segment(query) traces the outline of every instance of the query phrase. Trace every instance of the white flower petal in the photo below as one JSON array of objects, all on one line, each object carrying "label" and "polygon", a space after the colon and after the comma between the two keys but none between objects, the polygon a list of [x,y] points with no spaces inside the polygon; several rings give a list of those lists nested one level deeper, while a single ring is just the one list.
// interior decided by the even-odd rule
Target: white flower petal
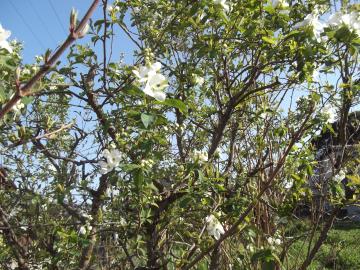
[{"label": "white flower petal", "polygon": [[154,91],[153,94],[154,94],[153,97],[157,100],[163,102],[161,101],[165,101],[166,97],[166,94],[164,92],[160,91]]},{"label": "white flower petal", "polygon": [[161,68],[161,63],[160,62],[156,62],[152,64],[150,69],[156,72],[160,70]]},{"label": "white flower petal", "polygon": [[214,233],[214,235],[213,235],[216,240],[219,240],[220,238],[220,232],[217,230],[215,230]]}]

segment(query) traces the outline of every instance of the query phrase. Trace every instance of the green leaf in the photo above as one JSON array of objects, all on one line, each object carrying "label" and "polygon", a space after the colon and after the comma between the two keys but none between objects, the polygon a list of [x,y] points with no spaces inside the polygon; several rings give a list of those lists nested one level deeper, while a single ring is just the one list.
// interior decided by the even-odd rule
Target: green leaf
[{"label": "green leaf", "polygon": [[263,36],[262,39],[264,41],[270,44],[276,45],[275,44],[277,43],[275,38],[273,37],[269,37]]},{"label": "green leaf", "polygon": [[349,37],[351,33],[347,27],[346,26],[342,26],[344,27],[339,28],[336,32],[334,36],[337,40],[344,41],[348,40]]},{"label": "green leaf", "polygon": [[190,197],[186,197],[182,199],[179,203],[180,208],[186,208],[193,199]]},{"label": "green leaf", "polygon": [[158,102],[159,104],[166,105],[168,106],[177,108],[181,113],[186,114],[187,112],[187,105],[186,107],[185,103],[178,99],[166,99],[166,100],[162,102]]},{"label": "green leaf", "polygon": [[4,67],[8,68],[12,70],[15,70],[16,66],[13,62],[10,56],[6,55],[1,55],[0,53],[0,66],[6,66]]},{"label": "green leaf", "polygon": [[275,12],[275,10],[273,6],[271,5],[266,5],[268,6],[264,6],[264,10],[270,14],[274,14]]},{"label": "green leaf", "polygon": [[276,265],[275,261],[266,261],[262,263],[262,270],[274,270],[276,269]]},{"label": "green leaf", "polygon": [[6,99],[6,95],[5,90],[0,83],[0,103],[4,102]]},{"label": "green leaf", "polygon": [[301,181],[301,177],[295,174],[291,174],[291,178],[292,178],[296,181]]},{"label": "green leaf", "polygon": [[279,259],[276,255],[277,254],[273,254],[272,250],[268,249],[264,249],[266,250],[261,250],[252,255],[251,262],[253,263],[257,261],[260,261],[262,266],[262,270],[271,270],[275,269],[276,265],[276,261],[278,264],[282,264],[281,263]]},{"label": "green leaf", "polygon": [[144,124],[145,128],[148,128],[149,125],[154,122],[155,118],[153,115],[146,114],[142,113],[141,116],[142,123]]},{"label": "green leaf", "polygon": [[270,261],[274,260],[274,258],[270,249],[264,249],[266,250],[261,250],[253,254],[252,259],[251,257],[251,262],[262,261],[260,262]]},{"label": "green leaf", "polygon": [[23,97],[21,100],[21,102],[25,105],[29,104],[35,99],[32,97]]},{"label": "green leaf", "polygon": [[139,190],[142,186],[144,182],[144,175],[143,170],[139,169],[134,171],[134,183],[137,190]]},{"label": "green leaf", "polygon": [[206,262],[202,262],[197,266],[197,270],[208,270],[207,262],[205,261]]},{"label": "green leaf", "polygon": [[141,165],[137,164],[120,164],[120,166],[124,171],[128,172],[132,171],[136,169],[140,169],[141,167]]},{"label": "green leaf", "polygon": [[360,176],[358,175],[346,175],[346,178],[350,180],[350,183],[346,184],[349,186],[360,185]]}]

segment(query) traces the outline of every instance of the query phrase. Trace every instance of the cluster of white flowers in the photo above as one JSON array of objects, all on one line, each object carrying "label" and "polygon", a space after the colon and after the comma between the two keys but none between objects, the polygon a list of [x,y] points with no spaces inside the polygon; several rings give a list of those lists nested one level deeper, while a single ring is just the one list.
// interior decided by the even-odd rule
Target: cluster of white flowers
[{"label": "cluster of white flowers", "polygon": [[102,156],[106,158],[106,161],[99,161],[98,164],[100,166],[100,170],[102,174],[105,174],[111,171],[116,167],[118,166],[122,157],[120,151],[116,149],[110,149],[112,150],[105,149],[102,154]]},{"label": "cluster of white flowers", "polygon": [[224,229],[222,225],[217,218],[213,215],[210,215],[206,217],[205,220],[207,224],[206,228],[209,235],[213,235],[216,240],[220,239],[221,234],[223,234],[225,233]]},{"label": "cluster of white flowers", "polygon": [[181,131],[179,132],[184,132],[186,128],[186,124],[184,123],[180,124],[180,125],[177,123],[175,123],[174,126],[175,129],[179,129]]},{"label": "cluster of white flowers", "polygon": [[22,100],[18,100],[16,104],[12,107],[13,112],[14,110],[15,115],[21,112],[21,109],[25,107],[25,105],[20,101]]},{"label": "cluster of white flowers", "polygon": [[159,72],[161,68],[161,63],[159,62],[155,62],[155,63],[144,66],[142,66],[138,69],[134,69],[133,72],[138,79],[139,84],[145,84],[145,86],[143,90],[144,93],[152,97],[153,97],[159,101],[163,101],[166,99],[166,95],[162,90],[168,86],[166,78],[161,74]]},{"label": "cluster of white flowers", "polygon": [[315,83],[319,83],[320,81],[320,73],[319,68],[315,68],[317,69],[314,69],[312,76],[312,81]]},{"label": "cluster of white flowers", "polygon": [[22,75],[31,75],[31,73],[30,69],[26,68],[25,68],[21,70]]},{"label": "cluster of white flowers", "polygon": [[348,27],[349,30],[354,32],[359,35],[360,35],[360,22],[359,13],[354,11],[353,12],[344,14],[340,12],[337,12],[331,15],[327,23],[328,26],[336,28],[340,27],[344,25],[344,26]]},{"label": "cluster of white flowers", "polygon": [[82,235],[84,235],[88,233],[92,230],[92,226],[88,224],[81,226],[79,230],[79,234]]},{"label": "cluster of white flowers", "polygon": [[144,168],[149,168],[150,170],[153,166],[155,162],[151,159],[143,159],[142,161],[141,159],[140,166]]},{"label": "cluster of white flowers", "polygon": [[117,6],[113,7],[112,5],[108,5],[107,8],[108,12],[111,13],[120,11],[120,8]]},{"label": "cluster of white flowers", "polygon": [[326,26],[326,24],[325,24],[319,20],[319,14],[317,10],[316,9],[313,13],[309,14],[305,17],[303,21],[299,22],[294,25],[294,29],[297,29],[302,27],[311,26],[313,30],[313,33],[315,37],[318,42],[321,42],[321,33],[323,33],[324,29]]},{"label": "cluster of white flowers", "polygon": [[196,74],[192,74],[193,78],[194,78],[195,84],[200,85],[198,86],[202,86],[203,85],[205,81],[204,78]]},{"label": "cluster of white flowers", "polygon": [[6,49],[9,53],[12,53],[13,51],[8,41],[6,40],[10,37],[11,33],[10,31],[4,29],[0,23],[0,48]]},{"label": "cluster of white flowers", "polygon": [[11,264],[10,262],[9,268],[13,270],[14,269],[18,269],[18,264],[16,260],[12,259]]},{"label": "cluster of white flowers", "polygon": [[201,163],[209,161],[208,160],[208,156],[207,152],[203,151],[194,150],[193,153],[193,159],[196,163],[196,161]]},{"label": "cluster of white flowers", "polygon": [[250,252],[251,253],[253,253],[255,250],[255,248],[253,244],[249,244],[246,246],[246,250]]},{"label": "cluster of white flowers", "polygon": [[286,189],[291,189],[294,183],[295,182],[291,179],[288,179],[283,182],[283,187]]},{"label": "cluster of white flowers", "polygon": [[342,170],[340,170],[338,174],[334,176],[334,181],[338,183],[341,183],[344,179],[346,176],[345,172]]},{"label": "cluster of white flowers", "polygon": [[269,245],[273,246],[277,245],[281,245],[282,243],[281,239],[279,238],[274,238],[270,236],[270,237],[267,238],[267,243],[268,241]]},{"label": "cluster of white flowers", "polygon": [[214,2],[216,5],[220,5],[223,9],[225,12],[229,12],[230,11],[230,7],[229,4],[226,3],[226,0],[214,0]]},{"label": "cluster of white flowers", "polygon": [[289,6],[289,5],[286,0],[272,0],[272,4],[273,8],[288,8]]},{"label": "cluster of white flowers", "polygon": [[322,113],[327,117],[327,123],[331,123],[335,122],[337,114],[336,115],[336,110],[335,108],[330,106],[331,105],[327,105],[322,109]]},{"label": "cluster of white flowers", "polygon": [[279,10],[279,13],[282,14],[289,15],[290,11],[288,10],[289,6],[289,5],[286,0],[272,0],[272,7],[275,9]]},{"label": "cluster of white flowers", "polygon": [[313,32],[315,37],[318,42],[321,42],[322,40],[326,40],[326,37],[322,38],[321,35],[324,31],[324,28],[330,27],[331,28],[338,28],[342,26],[347,26],[350,31],[354,31],[356,34],[360,35],[360,17],[359,12],[354,11],[350,13],[345,13],[337,12],[329,16],[328,22],[321,22],[319,19],[319,8],[315,8],[313,12],[305,17],[303,21],[299,22],[294,25],[294,29],[296,29],[307,26],[311,26],[313,28]]}]

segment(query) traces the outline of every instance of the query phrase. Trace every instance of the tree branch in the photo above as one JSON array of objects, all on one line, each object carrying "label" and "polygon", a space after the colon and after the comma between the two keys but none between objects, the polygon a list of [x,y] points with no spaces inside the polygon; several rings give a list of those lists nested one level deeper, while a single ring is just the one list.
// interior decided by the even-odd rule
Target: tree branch
[{"label": "tree branch", "polygon": [[38,81],[48,72],[58,59],[73,42],[77,39],[81,37],[80,34],[86,25],[96,8],[100,0],[94,0],[92,4],[85,15],[76,28],[75,31],[72,31],[64,42],[55,52],[45,63],[35,75],[26,83],[22,86],[19,86],[16,92],[9,102],[5,104],[5,105],[0,111],[0,119],[13,108],[22,97],[32,95],[31,89],[35,84]]}]

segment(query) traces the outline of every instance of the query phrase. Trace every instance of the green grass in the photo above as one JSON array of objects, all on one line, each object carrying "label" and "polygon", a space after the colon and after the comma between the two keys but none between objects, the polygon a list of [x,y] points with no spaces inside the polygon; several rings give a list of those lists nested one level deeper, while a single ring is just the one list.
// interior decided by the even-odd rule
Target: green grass
[{"label": "green grass", "polygon": [[[318,252],[314,260],[308,269],[311,270],[332,269],[341,270],[360,270],[360,223],[342,223],[334,226],[334,228],[330,231],[327,239]],[[305,258],[307,252],[308,242],[302,240],[295,243],[290,250],[288,260],[284,265],[284,269],[296,269]]]}]

